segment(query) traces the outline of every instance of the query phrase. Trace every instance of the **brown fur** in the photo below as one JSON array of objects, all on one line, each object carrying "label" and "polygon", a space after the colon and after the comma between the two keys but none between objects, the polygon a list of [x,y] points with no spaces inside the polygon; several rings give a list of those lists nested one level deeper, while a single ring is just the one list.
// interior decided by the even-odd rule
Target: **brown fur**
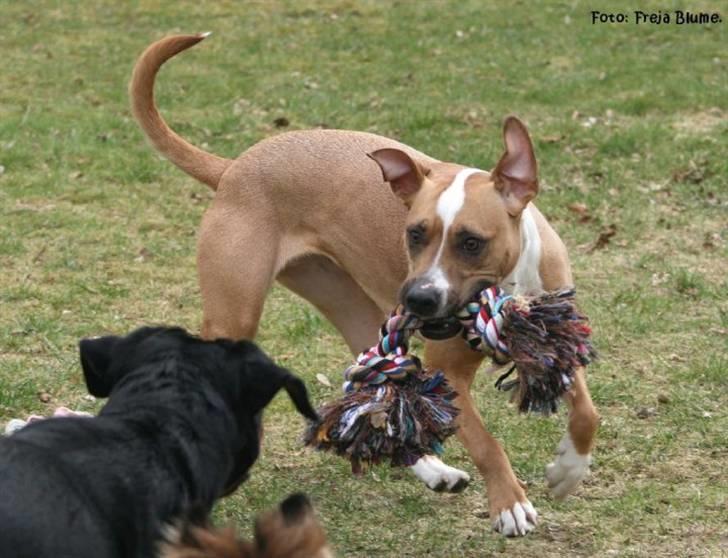
[{"label": "brown fur", "polygon": [[[198,269],[203,307],[203,337],[254,338],[266,296],[275,279],[313,304],[339,329],[354,354],[374,344],[383,317],[397,304],[400,285],[420,276],[433,260],[443,229],[435,210],[439,195],[463,166],[437,160],[396,141],[367,133],[338,130],[316,130],[289,132],[263,140],[231,161],[198,150],[167,128],[153,104],[153,81],[159,66],[176,53],[201,41],[201,36],[169,37],[151,45],[138,60],[130,89],[135,116],[155,147],[183,170],[217,190],[214,200],[202,220],[198,244]],[[506,151],[492,173],[472,175],[466,185],[467,201],[448,234],[468,228],[488,239],[488,250],[476,261],[466,262],[458,256],[449,240],[441,261],[450,281],[453,304],[468,296],[479,280],[502,281],[516,263],[521,250],[519,224],[523,208],[528,205],[541,237],[540,279],[546,291],[571,285],[572,278],[566,249],[554,230],[531,202],[538,192],[535,157],[524,125],[511,116],[504,126]],[[526,498],[499,443],[486,431],[469,391],[475,373],[482,360],[458,339],[450,342],[427,342],[428,365],[442,368],[461,396],[456,403],[461,409],[459,436],[486,481],[492,517]],[[567,400],[571,407],[569,427],[579,451],[592,447],[597,418],[584,381],[578,381]],[[409,254],[402,239],[407,226],[426,221],[430,241],[420,254]],[[383,173],[391,188],[382,182]]]},{"label": "brown fur", "polygon": [[312,507],[308,506],[294,519],[285,516],[280,507],[265,512],[256,520],[254,541],[239,540],[233,528],[220,529],[196,527],[184,527],[180,530],[175,530],[169,541],[161,545],[160,558],[333,558],[334,554],[328,545],[325,532],[316,518]]},{"label": "brown fur", "polygon": [[251,543],[238,540],[233,528],[219,529],[206,529],[199,527],[192,527],[183,541],[168,542],[161,546],[160,558],[252,558],[256,556],[254,547]]}]

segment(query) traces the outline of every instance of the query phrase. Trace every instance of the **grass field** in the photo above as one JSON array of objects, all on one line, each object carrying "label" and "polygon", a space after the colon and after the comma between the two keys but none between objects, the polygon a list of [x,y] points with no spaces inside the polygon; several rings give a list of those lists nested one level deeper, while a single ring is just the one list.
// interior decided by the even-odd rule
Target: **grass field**
[{"label": "grass field", "polygon": [[[303,424],[284,395],[277,398],[266,416],[266,446],[249,482],[219,506],[215,516],[249,534],[254,514],[297,489],[311,494],[339,556],[487,556],[505,552],[517,556],[719,556],[727,554],[728,376],[728,25],[592,25],[587,2],[513,3],[409,1],[209,2],[77,2],[3,0],[0,50],[0,422],[63,405],[86,410],[101,406],[86,400],[75,345],[81,336],[125,332],[138,325],[163,322],[198,330],[201,314],[195,267],[195,234],[211,192],[153,153],[129,114],[126,86],[134,60],[148,43],[169,33],[213,30],[214,36],[166,66],[159,79],[158,101],[172,127],[196,144],[228,158],[279,129],[274,122],[285,117],[289,129],[322,126],[366,130],[392,136],[439,158],[491,169],[501,150],[500,122],[511,112],[528,122],[539,160],[543,189],[537,203],[569,245],[581,304],[592,320],[602,359],[589,370],[590,387],[603,419],[591,479],[565,502],[553,502],[544,487],[543,471],[564,429],[564,418],[519,417],[485,375],[478,380],[478,404],[491,431],[504,443],[517,474],[529,484],[529,497],[542,515],[538,530],[523,540],[505,540],[490,532],[484,486],[479,478],[460,496],[430,493],[405,471],[378,468],[362,479],[352,479],[343,460],[302,450],[299,439]],[[273,357],[304,376],[318,404],[339,394],[315,379],[323,372],[335,387],[350,357],[337,333],[313,309],[281,288],[269,297],[258,341]],[[645,2],[655,10],[727,11],[721,2],[664,2]],[[447,462],[476,474],[462,447],[453,441],[445,453]],[[613,2],[609,10],[631,12],[633,3]]]}]

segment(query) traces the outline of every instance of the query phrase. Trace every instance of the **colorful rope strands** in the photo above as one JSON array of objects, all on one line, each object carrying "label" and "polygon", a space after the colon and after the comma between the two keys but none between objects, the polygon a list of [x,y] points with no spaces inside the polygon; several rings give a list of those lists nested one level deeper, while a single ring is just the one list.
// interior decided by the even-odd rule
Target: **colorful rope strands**
[{"label": "colorful rope strands", "polygon": [[410,374],[415,373],[421,370],[421,365],[419,359],[412,355],[407,355],[410,336],[421,327],[422,323],[416,316],[409,314],[403,314],[402,306],[398,306],[380,329],[380,340],[377,345],[359,355],[355,364],[349,367],[344,373],[345,383],[343,389],[347,392],[358,389],[363,385],[379,385],[388,380],[403,380]]},{"label": "colorful rope strands", "polygon": [[[515,389],[513,398],[521,412],[540,412],[546,415],[556,412],[560,398],[571,388],[575,368],[589,364],[596,357],[596,353],[590,341],[591,329],[588,324],[588,319],[576,309],[574,302],[575,291],[571,289],[552,292],[530,298],[513,298],[497,287],[491,287],[482,291],[478,302],[471,302],[457,314],[464,327],[463,335],[471,348],[489,354],[496,363],[503,364],[512,361],[514,366],[504,375],[500,377],[496,385],[501,390]],[[506,383],[502,381],[515,370],[518,378]]]},{"label": "colorful rope strands", "polygon": [[[377,345],[359,355],[356,362],[345,371],[344,397],[319,409],[320,422],[310,425],[304,436],[305,443],[317,449],[332,451],[349,459],[354,473],[359,474],[369,465],[388,460],[394,465],[413,465],[422,455],[442,453],[442,443],[457,430],[454,421],[459,412],[452,402],[457,395],[447,383],[443,373],[424,370],[418,357],[408,354],[409,337],[425,325],[417,316],[405,313],[401,306],[396,308],[380,330],[380,339]],[[575,309],[573,290],[559,291],[528,299],[511,297],[495,286],[484,290],[456,315],[462,326],[461,334],[471,348],[485,353],[499,364],[514,363],[510,371],[499,378],[496,386],[503,390],[515,389],[513,397],[520,411],[549,414],[556,411],[559,399],[571,387],[575,368],[589,363],[596,355],[589,339],[591,331],[584,316]],[[505,378],[515,370],[517,379],[504,382]]]},{"label": "colorful rope strands", "polygon": [[409,337],[421,326],[421,321],[413,315],[404,314],[399,306],[381,328],[379,344],[358,355],[357,362],[345,371],[344,397],[319,409],[320,422],[309,426],[304,437],[306,444],[322,450],[330,450],[351,460],[353,474],[360,474],[370,465],[386,459],[394,466],[412,466],[423,454],[441,454],[443,441],[455,432],[454,420],[458,411],[451,401],[457,396],[447,383],[442,371],[431,375],[423,371],[420,360],[416,356],[407,354]]}]

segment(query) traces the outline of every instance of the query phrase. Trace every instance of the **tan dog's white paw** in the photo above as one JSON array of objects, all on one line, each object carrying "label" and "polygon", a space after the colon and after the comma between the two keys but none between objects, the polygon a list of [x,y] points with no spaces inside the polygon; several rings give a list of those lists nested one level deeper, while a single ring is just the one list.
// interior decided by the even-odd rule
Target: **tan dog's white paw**
[{"label": "tan dog's white paw", "polygon": [[562,499],[575,490],[584,478],[588,475],[591,462],[591,454],[580,454],[576,450],[569,434],[567,432],[562,439],[558,447],[556,459],[546,467],[545,474],[548,485],[554,497],[558,499]]},{"label": "tan dog's white paw", "polygon": [[446,491],[449,492],[459,492],[465,489],[468,485],[470,481],[470,476],[465,472],[447,465],[434,455],[426,455],[419,459],[411,468],[415,475],[427,485],[431,489],[438,492]]},{"label": "tan dog's white paw", "polygon": [[535,528],[538,518],[537,512],[529,500],[515,503],[511,509],[502,509],[493,520],[493,529],[508,537],[524,536]]}]

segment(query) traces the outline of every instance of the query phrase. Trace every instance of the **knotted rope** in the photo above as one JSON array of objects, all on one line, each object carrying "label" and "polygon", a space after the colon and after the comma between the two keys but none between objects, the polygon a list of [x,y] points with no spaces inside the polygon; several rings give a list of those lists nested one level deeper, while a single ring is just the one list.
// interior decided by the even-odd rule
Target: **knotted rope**
[{"label": "knotted rope", "polygon": [[508,361],[508,349],[500,334],[503,330],[505,317],[504,312],[507,303],[512,301],[513,297],[504,293],[499,287],[491,287],[483,290],[477,299],[468,303],[457,315],[463,326],[463,336],[471,349],[490,353],[497,363],[502,364]]},{"label": "knotted rope", "polygon": [[[440,371],[428,375],[417,357],[408,354],[410,337],[424,326],[423,321],[398,306],[382,326],[378,344],[358,356],[356,362],[344,372],[346,395],[340,401],[324,406],[320,411],[321,421],[310,426],[305,435],[305,443],[319,449],[330,449],[350,458],[354,472],[360,472],[363,464],[375,463],[386,457],[395,465],[411,465],[422,455],[442,452],[442,441],[455,431],[454,421],[458,412],[452,402],[456,395]],[[575,309],[573,290],[563,290],[528,299],[511,297],[498,287],[490,287],[481,291],[476,299],[465,305],[456,315],[462,326],[461,333],[471,349],[487,353],[498,365],[513,361],[514,366],[495,383],[500,390],[508,390],[518,387],[513,396],[522,412],[536,411],[548,414],[556,411],[559,399],[572,385],[575,368],[588,363],[596,355],[589,341],[590,330],[585,317]],[[504,379],[516,369],[518,378],[504,383]]]},{"label": "knotted rope", "polygon": [[356,358],[356,363],[345,370],[344,375],[345,380],[344,389],[347,393],[364,385],[378,385],[388,380],[403,380],[407,375],[415,373],[421,370],[421,363],[417,357],[407,354],[409,347],[409,338],[422,326],[422,320],[411,314],[404,314],[402,306],[398,306],[381,327],[377,345],[362,353]]}]

